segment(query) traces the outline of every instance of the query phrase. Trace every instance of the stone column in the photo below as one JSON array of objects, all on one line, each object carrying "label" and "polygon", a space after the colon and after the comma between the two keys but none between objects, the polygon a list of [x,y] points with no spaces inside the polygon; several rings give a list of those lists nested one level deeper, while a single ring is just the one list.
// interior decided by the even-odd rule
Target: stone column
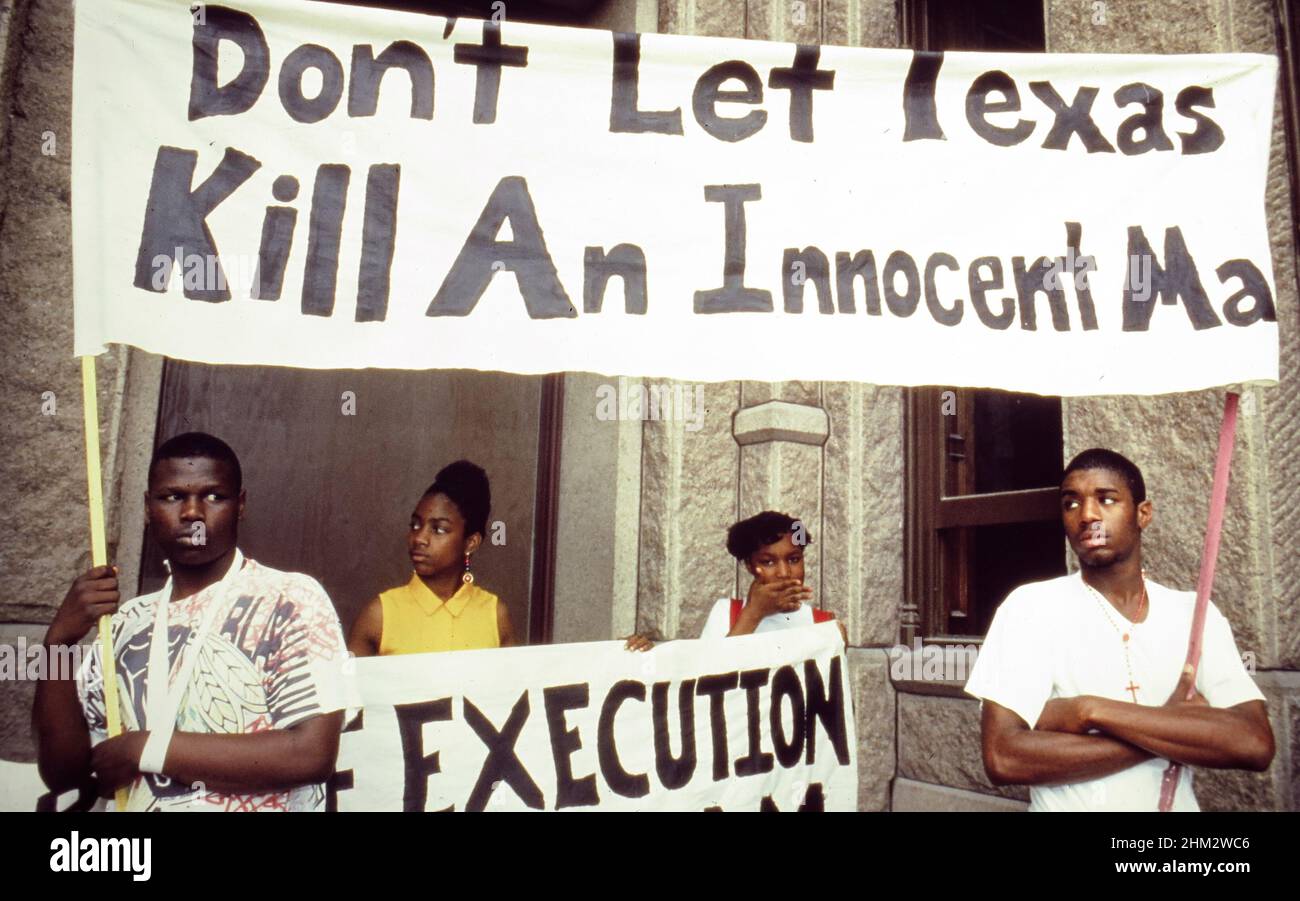
[{"label": "stone column", "polygon": [[[0,199],[0,329],[5,391],[0,392],[0,447],[4,447],[6,476],[0,495],[0,574],[7,589],[0,601],[0,644],[39,641],[71,581],[90,564],[80,364],[72,357],[73,333],[70,190],[73,11],[71,3],[0,3]],[[97,367],[101,450],[103,454],[109,555],[116,555],[118,538],[113,474],[128,353],[121,350],[101,355]],[[29,724],[34,682],[0,680],[0,759],[24,761],[35,759]]]},{"label": "stone column", "polygon": [[[822,447],[829,434],[829,416],[821,404],[821,385],[815,382],[763,383],[742,382],[740,408],[733,419],[732,434],[740,450],[738,520],[765,510],[778,510],[802,520],[813,539],[805,549],[806,582],[814,588],[814,604],[823,605],[824,595],[819,566],[822,536]],[[736,564],[735,596],[742,597],[751,578],[741,565]]]},{"label": "stone column", "polygon": [[692,385],[647,379],[642,383],[648,388],[681,390],[703,399],[703,413],[695,430],[696,421],[645,420],[642,445],[638,606],[638,630],[657,630],[666,638],[697,638],[712,604],[719,598],[733,595],[735,588],[735,566],[724,545],[726,528],[736,519],[739,449],[731,435],[731,415],[738,405],[738,382]]}]

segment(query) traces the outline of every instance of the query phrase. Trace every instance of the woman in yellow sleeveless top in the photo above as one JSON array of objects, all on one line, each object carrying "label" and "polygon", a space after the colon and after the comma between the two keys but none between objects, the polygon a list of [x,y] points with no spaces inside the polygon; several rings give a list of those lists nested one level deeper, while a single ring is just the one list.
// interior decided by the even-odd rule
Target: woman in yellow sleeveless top
[{"label": "woman in yellow sleeveless top", "polygon": [[353,626],[347,643],[355,656],[366,656],[504,647],[515,643],[506,606],[495,595],[474,584],[470,559],[482,544],[490,505],[490,486],[485,472],[473,463],[462,460],[443,467],[412,513],[407,539],[408,551],[414,571],[409,582],[381,593],[367,604]]}]

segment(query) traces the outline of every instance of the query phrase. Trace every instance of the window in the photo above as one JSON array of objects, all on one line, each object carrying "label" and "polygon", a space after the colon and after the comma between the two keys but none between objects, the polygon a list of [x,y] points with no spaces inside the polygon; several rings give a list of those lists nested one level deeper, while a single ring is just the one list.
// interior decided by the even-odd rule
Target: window
[{"label": "window", "polygon": [[[902,639],[909,647],[916,636],[937,640],[984,635],[998,604],[1016,585],[1065,573],[1065,551],[1056,489],[1063,453],[1061,399],[997,391],[935,388],[909,389],[906,405],[906,571]],[[1045,47],[1042,2],[957,2],[941,0],[907,0],[899,5],[904,42],[920,50],[1042,51]]]},{"label": "window", "polygon": [[919,50],[941,51],[946,50],[1042,52],[1046,47],[1042,0],[903,0],[900,4],[900,29],[904,45]]},{"label": "window", "polygon": [[919,631],[928,638],[984,635],[998,603],[1018,584],[1065,573],[1057,484],[1063,451],[1060,399],[988,390],[925,388],[910,390],[907,405],[907,595],[913,608],[904,627],[904,641],[909,644]]}]

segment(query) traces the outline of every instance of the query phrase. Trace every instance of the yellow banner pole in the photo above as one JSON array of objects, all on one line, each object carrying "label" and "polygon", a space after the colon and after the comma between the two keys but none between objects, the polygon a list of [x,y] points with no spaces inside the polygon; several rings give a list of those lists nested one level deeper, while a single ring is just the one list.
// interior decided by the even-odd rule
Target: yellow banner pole
[{"label": "yellow banner pole", "polygon": [[[106,535],[103,500],[95,358],[88,355],[81,357],[82,369],[83,405],[89,511],[92,549],[92,567],[107,565]],[[99,619],[98,629],[102,655],[103,690],[108,734],[110,738],[121,734],[122,730],[111,628],[111,616],[105,615]],[[115,795],[117,810],[122,811],[126,809],[129,792],[127,788],[120,788]]]}]

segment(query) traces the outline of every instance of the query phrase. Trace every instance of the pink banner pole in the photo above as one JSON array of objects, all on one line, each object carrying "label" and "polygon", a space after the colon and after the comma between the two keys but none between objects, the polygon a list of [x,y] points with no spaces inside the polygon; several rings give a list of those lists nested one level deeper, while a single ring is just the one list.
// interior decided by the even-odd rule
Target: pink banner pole
[{"label": "pink banner pole", "polygon": [[[1226,396],[1217,452],[1210,506],[1186,662],[1193,672],[1200,666],[1204,626],[1214,577],[1221,535],[1235,436],[1239,395],[1229,391]],[[1159,810],[1168,813],[1172,808],[1182,769],[1181,765],[1171,762],[1163,774]],[[1191,699],[1196,690],[1194,677],[1186,699]]]}]

